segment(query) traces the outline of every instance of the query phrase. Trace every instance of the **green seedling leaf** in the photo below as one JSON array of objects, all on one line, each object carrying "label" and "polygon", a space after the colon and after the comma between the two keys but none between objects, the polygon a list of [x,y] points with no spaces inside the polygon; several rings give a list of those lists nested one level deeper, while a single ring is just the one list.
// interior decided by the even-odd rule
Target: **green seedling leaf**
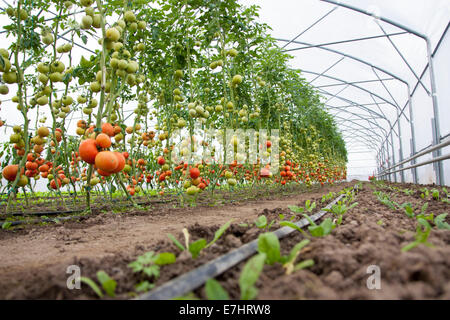
[{"label": "green seedling leaf", "polygon": [[192,292],[191,292],[187,294],[176,298],[173,299],[175,300],[201,300]]},{"label": "green seedling leaf", "polygon": [[261,229],[266,227],[267,225],[267,218],[263,215],[261,216],[259,216],[255,222],[255,225],[259,228]]},{"label": "green seedling leaf", "polygon": [[311,213],[314,209],[316,207],[316,203],[314,201],[311,205],[311,201],[309,200],[307,200],[305,204],[305,207],[307,211]]},{"label": "green seedling leaf", "polygon": [[421,210],[421,214],[422,212],[424,214],[428,208],[428,203],[426,203],[422,206]]},{"label": "green seedling leaf", "polygon": [[160,269],[158,265],[149,265],[151,266],[144,267],[142,271],[145,274],[150,277],[153,277],[158,278],[160,274]]},{"label": "green seedling leaf", "polygon": [[280,222],[281,227],[282,226],[286,226],[296,230],[300,232],[305,235],[306,235],[306,232],[299,227],[294,223],[287,221],[284,221]]},{"label": "green seedling leaf", "polygon": [[229,300],[229,296],[225,289],[221,286],[219,282],[214,279],[210,279],[206,282],[205,287],[205,292],[208,300]]},{"label": "green seedling leaf", "polygon": [[176,246],[182,251],[186,250],[186,248],[171,234],[166,235],[168,236],[168,237],[175,245]]},{"label": "green seedling leaf", "polygon": [[207,244],[206,248],[207,248],[216,242],[225,232],[230,226],[233,219],[226,223],[216,231],[214,239],[209,243]]},{"label": "green seedling leaf", "polygon": [[284,220],[285,217],[284,214],[279,214],[279,218],[280,220]]},{"label": "green seedling leaf", "polygon": [[299,243],[293,248],[288,256],[282,257],[283,266],[286,270],[286,274],[291,274],[294,270],[294,264],[297,258],[300,253],[301,249],[305,247],[306,245],[310,243],[310,240],[306,239],[305,239]]},{"label": "green seedling leaf", "polygon": [[300,213],[300,214],[304,212],[305,209],[304,208],[293,205],[289,205],[288,207],[292,212],[296,213]]},{"label": "green seedling leaf", "polygon": [[433,247],[433,245],[432,244],[428,242],[428,238],[431,231],[431,227],[427,220],[426,220],[422,218],[417,218],[418,226],[417,224],[415,239],[416,237],[416,240],[409,244],[405,245],[402,249],[403,253],[404,252],[408,251],[416,247],[421,244],[422,244],[429,247]]},{"label": "green seedling leaf", "polygon": [[258,291],[254,286],[259,277],[262,270],[263,270],[264,264],[266,260],[266,253],[260,253],[249,260],[245,265],[243,269],[239,279],[239,283],[241,294],[241,300],[251,300],[257,297]]},{"label": "green seedling leaf", "polygon": [[97,277],[100,283],[107,294],[111,297],[115,297],[115,291],[117,284],[117,282],[109,276],[106,272],[101,270],[97,272]]},{"label": "green seedling leaf", "polygon": [[189,245],[189,250],[192,256],[192,258],[196,259],[202,250],[206,247],[207,243],[205,239],[200,239],[194,242]]},{"label": "green seedling leaf", "polygon": [[382,226],[383,224],[383,220],[379,219],[381,220],[377,221],[377,225],[378,225]]},{"label": "green seedling leaf", "polygon": [[308,259],[308,260],[303,261],[299,263],[294,267],[294,271],[296,271],[310,267],[314,265],[314,261],[312,259]]},{"label": "green seedling leaf", "polygon": [[154,263],[159,266],[164,265],[172,264],[176,262],[176,257],[173,253],[169,253],[168,252],[164,253],[161,253],[155,256]]},{"label": "green seedling leaf", "polygon": [[155,285],[146,280],[147,281],[143,281],[136,285],[135,288],[137,292],[146,292],[154,288],[155,286]]},{"label": "green seedling leaf", "polygon": [[84,283],[90,287],[100,298],[103,298],[103,294],[100,289],[94,281],[89,278],[85,277],[80,277],[80,281],[83,283]]},{"label": "green seedling leaf", "polygon": [[274,233],[269,232],[267,233],[261,234],[258,239],[258,252],[261,253],[265,253],[267,258],[266,262],[271,265],[280,260],[280,244],[278,239]]},{"label": "green seedling leaf", "polygon": [[4,222],[2,225],[2,229],[9,229],[12,225],[12,223],[10,222]]},{"label": "green seedling leaf", "polygon": [[411,218],[414,218],[415,217],[414,210],[411,206],[412,205],[408,204],[404,207],[406,215]]},{"label": "green seedling leaf", "polygon": [[445,213],[438,215],[434,220],[434,222],[438,229],[443,229],[450,230],[450,223],[449,225],[446,221],[445,223],[445,219],[448,214],[449,213]]},{"label": "green seedling leaf", "polygon": [[307,214],[303,214],[304,218],[306,218],[308,222],[309,222],[311,226],[316,226],[316,224]]}]

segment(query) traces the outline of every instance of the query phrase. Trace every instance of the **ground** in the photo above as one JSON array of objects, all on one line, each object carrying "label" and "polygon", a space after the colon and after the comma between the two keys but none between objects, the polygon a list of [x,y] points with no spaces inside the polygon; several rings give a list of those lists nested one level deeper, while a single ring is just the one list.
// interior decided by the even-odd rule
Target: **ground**
[{"label": "ground", "polygon": [[[332,191],[337,193],[345,187],[354,186],[354,182],[321,188],[296,189],[283,196],[282,192],[263,193],[253,193],[251,197],[242,197],[238,202],[212,206],[201,200],[197,207],[174,208],[174,203],[157,204],[143,210],[133,209],[120,213],[102,211],[81,221],[42,226],[24,226],[0,232],[0,299],[87,299],[96,298],[95,292],[83,284],[82,290],[67,290],[66,285],[67,277],[66,270],[69,265],[81,266],[82,275],[96,280],[96,271],[104,270],[117,281],[116,298],[125,299],[135,296],[135,285],[143,280],[153,280],[133,273],[127,265],[145,252],[174,252],[177,256],[177,263],[161,267],[161,274],[154,284],[158,286],[256,238],[265,231],[251,224],[258,216],[265,215],[269,221],[275,221],[270,230],[279,229],[280,213],[287,219],[292,215],[287,206],[294,205],[304,206],[306,200],[316,201],[318,209],[325,206],[329,201],[321,202],[322,196]],[[413,241],[417,223],[400,210],[393,210],[380,202],[373,193],[373,185],[365,183],[356,196],[357,206],[344,214],[343,223],[324,238],[312,238],[310,243],[300,254],[300,260],[313,259],[315,266],[286,275],[281,264],[266,265],[257,283],[258,299],[395,299],[450,298],[450,231],[433,229],[429,238],[434,247],[419,246],[407,252],[402,252],[400,248]],[[436,215],[449,211],[449,204],[427,197],[422,200],[418,186],[393,184],[385,188],[376,188],[388,194],[400,204],[410,202],[417,207],[428,201],[427,213],[432,212]],[[168,233],[174,234],[184,244],[181,229],[187,227],[193,240],[200,238],[212,239],[216,230],[230,219],[234,219],[232,225],[216,243],[203,251],[195,261],[185,252],[181,252],[167,237]],[[234,299],[239,299],[240,293],[238,280],[245,261],[216,278]],[[369,275],[366,268],[371,265],[378,265],[381,271],[381,290],[369,290],[365,284]],[[284,255],[305,236],[296,231],[281,241],[281,247]],[[198,288],[194,293],[197,297],[206,298],[204,288]],[[414,191],[407,194],[401,191],[406,189]]]}]

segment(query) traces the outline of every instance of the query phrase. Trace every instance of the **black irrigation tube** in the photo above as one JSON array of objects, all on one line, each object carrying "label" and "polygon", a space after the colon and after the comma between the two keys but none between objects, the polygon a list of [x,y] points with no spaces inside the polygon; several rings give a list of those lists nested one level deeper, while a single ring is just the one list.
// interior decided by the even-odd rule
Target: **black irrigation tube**
[{"label": "black irrigation tube", "polygon": [[[59,211],[37,212],[32,212],[26,213],[18,212],[8,215],[8,217],[21,217],[30,216],[28,217],[37,216],[50,216],[70,214],[85,212],[86,208],[82,209],[73,210]],[[170,203],[176,201],[175,197],[174,199],[139,202],[136,204],[140,205],[161,204],[166,203]],[[128,199],[116,199],[110,200],[101,198],[110,202],[119,202],[123,201],[124,202]],[[237,202],[240,200],[230,200],[231,203]],[[132,206],[132,204],[126,203],[123,206]],[[12,225],[17,225],[22,224],[28,222],[21,222],[23,223],[14,224]],[[4,220],[0,220],[0,224],[4,222]],[[51,222],[54,220],[50,218]]]},{"label": "black irrigation tube", "polygon": [[[196,289],[205,283],[208,279],[216,277],[239,263],[255,254],[258,244],[258,240],[256,239],[248,243],[197,268],[174,279],[147,293],[143,294],[136,298],[139,300],[167,300],[182,296]],[[344,197],[344,193],[334,200],[319,212],[310,217],[313,221],[317,221],[327,213],[324,209],[329,209],[340,200]],[[273,232],[279,240],[297,230],[289,227],[283,227]],[[294,224],[301,228],[309,224],[308,220],[304,218]],[[355,185],[354,189],[358,189]]]},{"label": "black irrigation tube", "polygon": [[[90,217],[90,214],[85,216],[73,216],[65,217],[47,218],[31,220],[8,221],[4,220],[0,220],[0,225],[6,222],[10,222],[11,226],[15,226],[25,224],[33,224],[47,222],[53,222],[55,223],[59,221],[75,220],[87,217]],[[80,213],[85,211],[86,209],[80,210],[63,211],[57,212],[46,212],[48,213],[42,212],[38,213],[20,214],[14,214],[11,216],[26,216],[24,215],[33,216],[39,216],[60,215],[65,214]],[[146,202],[137,203],[137,205],[147,205],[157,203],[169,203],[173,201],[148,201]],[[124,204],[124,206],[129,207],[133,206],[133,204]]]}]

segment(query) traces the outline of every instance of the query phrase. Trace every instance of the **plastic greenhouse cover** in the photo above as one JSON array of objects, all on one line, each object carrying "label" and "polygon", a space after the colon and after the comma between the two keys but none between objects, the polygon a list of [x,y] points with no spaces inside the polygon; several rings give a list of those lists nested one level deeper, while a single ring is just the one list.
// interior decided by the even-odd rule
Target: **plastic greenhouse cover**
[{"label": "plastic greenhouse cover", "polygon": [[[450,13],[450,0],[340,0],[331,1],[309,0],[238,0],[242,5],[260,5],[260,21],[268,24],[272,29],[272,36],[278,40],[278,45],[289,51],[293,57],[291,64],[292,68],[301,69],[305,78],[321,92],[326,107],[335,117],[346,141],[349,153],[348,176],[367,179],[367,175],[375,172],[381,163],[385,168],[400,160],[408,157],[412,154],[410,120],[414,117],[415,147],[417,152],[433,143],[431,120],[433,116],[433,102],[428,62],[426,41],[413,33],[429,37],[431,50],[434,54],[434,64],[440,131],[442,138],[450,133],[450,124],[447,120],[450,115],[450,95],[448,91],[450,84],[450,33],[448,29]],[[84,48],[97,48],[96,39],[89,39],[86,45],[81,42],[73,51],[74,60],[92,55]],[[419,182],[426,183],[435,181],[435,173],[431,164],[417,171],[422,175]],[[6,102],[12,96],[6,96],[0,112],[0,118],[17,123],[21,123],[20,117],[6,113]],[[446,160],[443,165],[447,184],[450,183],[450,160]],[[405,181],[412,181],[411,171],[404,171]],[[77,120],[75,116],[68,129],[74,131]],[[411,105],[408,104],[408,85],[412,94]],[[1,43],[9,43],[4,34],[0,34]],[[374,14],[369,15],[353,10],[348,7]],[[3,0],[4,7],[13,0]],[[2,135],[0,141],[5,141],[7,135]],[[5,22],[0,20],[1,31]],[[382,20],[393,21],[396,26]],[[79,22],[81,14],[74,17]],[[397,173],[395,178],[400,179],[401,174]],[[397,26],[404,26],[409,32]],[[400,141],[403,148],[400,153]],[[416,79],[422,77],[421,83]]]},{"label": "plastic greenhouse cover", "polygon": [[[446,120],[450,114],[448,89],[450,85],[449,67],[450,45],[448,30],[450,11],[450,0],[428,0],[345,0],[341,1],[289,0],[278,1],[264,0],[259,1],[241,0],[246,5],[257,4],[261,7],[259,20],[266,23],[272,28],[272,35],[293,57],[291,66],[302,70],[305,78],[318,88],[330,113],[334,114],[346,140],[349,153],[349,176],[365,178],[378,167],[375,159],[382,144],[389,150],[389,157],[385,154],[385,159],[391,164],[411,155],[410,115],[408,101],[408,83],[412,94],[412,105],[416,145],[416,151],[426,148],[433,142],[431,120],[433,113],[432,91],[428,69],[427,42],[419,34],[429,38],[432,53],[435,49],[434,64],[441,138],[450,133],[450,126]],[[420,168],[421,183],[435,182],[433,165]],[[404,174],[407,181],[412,181],[412,173],[408,170]],[[397,121],[400,111],[400,135]],[[394,131],[392,140],[389,136],[392,127]],[[445,175],[449,184],[450,178],[447,170]],[[400,155],[400,136],[403,151]],[[417,81],[423,73],[421,84]],[[395,177],[400,180],[400,172]],[[446,160],[444,167],[449,167]],[[426,156],[417,160],[425,160]]]}]

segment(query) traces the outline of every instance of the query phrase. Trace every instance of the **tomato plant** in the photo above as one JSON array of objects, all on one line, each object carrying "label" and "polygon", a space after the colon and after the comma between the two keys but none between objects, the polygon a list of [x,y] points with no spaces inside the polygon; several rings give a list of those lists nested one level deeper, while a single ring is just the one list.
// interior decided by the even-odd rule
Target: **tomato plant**
[{"label": "tomato plant", "polygon": [[[64,1],[40,1],[18,0],[3,13],[10,24],[3,26],[11,46],[0,50],[1,94],[13,96],[7,108],[21,113],[23,124],[7,124],[13,129],[5,146],[15,150],[3,160],[2,166],[10,203],[21,187],[23,192],[33,191],[32,180],[46,179],[48,189],[59,195],[63,203],[62,191],[85,195],[87,206],[91,209],[91,191],[120,192],[136,205],[132,196],[138,194],[148,195],[149,188],[162,195],[169,190],[195,197],[199,192],[213,192],[218,187],[234,190],[246,185],[326,184],[345,179],[347,155],[344,142],[331,116],[326,112],[318,94],[303,78],[300,71],[288,68],[290,56],[277,47],[275,40],[268,35],[268,26],[257,21],[258,6],[243,7],[235,0],[104,1],[100,0]],[[245,137],[235,134],[227,141],[227,130],[239,130],[253,133]],[[80,43],[91,44],[97,41],[97,48],[89,47],[90,56],[79,48]],[[209,158],[185,157],[209,149]],[[257,157],[253,157],[249,139],[256,139]],[[231,153],[221,151],[218,142],[224,147],[231,146]],[[75,114],[81,115],[73,129],[71,124]],[[212,129],[216,130],[214,136],[204,134]],[[280,170],[273,170],[275,159]],[[54,11],[52,19],[46,17]]]}]

